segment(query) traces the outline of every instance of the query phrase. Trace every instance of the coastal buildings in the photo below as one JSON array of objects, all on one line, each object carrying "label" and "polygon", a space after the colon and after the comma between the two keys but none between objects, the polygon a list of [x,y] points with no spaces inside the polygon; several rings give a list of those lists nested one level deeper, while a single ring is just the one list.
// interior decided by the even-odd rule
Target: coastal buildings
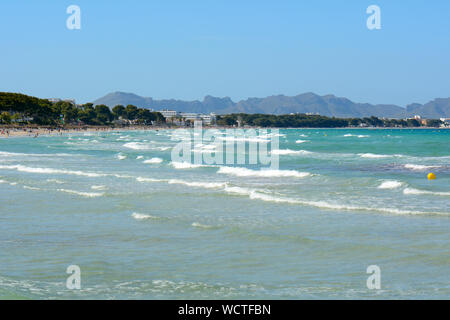
[{"label": "coastal buildings", "polygon": [[440,118],[440,120],[443,124],[442,123],[442,127],[450,127],[450,118]]},{"label": "coastal buildings", "polygon": [[175,118],[179,116],[179,113],[177,111],[171,110],[160,110],[162,111],[158,111],[164,116],[164,118],[168,119],[169,118]]},{"label": "coastal buildings", "polygon": [[159,111],[164,117],[167,120],[177,125],[185,125],[188,123],[193,123],[197,121],[201,121],[205,125],[210,125],[215,123],[216,119],[216,114],[213,113],[207,114],[196,113],[180,112],[173,110],[166,110],[168,109]]}]

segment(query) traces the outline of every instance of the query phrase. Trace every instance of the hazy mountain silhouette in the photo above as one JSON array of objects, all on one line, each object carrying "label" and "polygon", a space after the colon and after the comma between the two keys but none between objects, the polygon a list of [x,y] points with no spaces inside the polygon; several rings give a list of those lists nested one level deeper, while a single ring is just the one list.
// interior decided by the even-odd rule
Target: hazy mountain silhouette
[{"label": "hazy mountain silhouette", "polygon": [[150,108],[157,110],[170,109],[182,112],[208,113],[213,112],[218,114],[235,113],[257,113],[274,114],[307,113],[346,118],[351,117],[368,117],[372,116],[392,118],[402,118],[417,115],[427,118],[435,118],[450,117],[450,98],[438,98],[423,105],[415,103],[409,105],[405,108],[391,104],[381,104],[375,105],[367,103],[356,103],[346,98],[329,95],[322,96],[311,93],[306,93],[295,96],[276,95],[263,98],[249,98],[235,103],[228,97],[222,98],[207,96],[201,101],[187,101],[171,99],[155,100],[149,97],[142,97],[132,93],[114,92],[96,100],[93,104],[103,104],[113,107],[118,104],[125,105],[132,104],[139,107]]}]

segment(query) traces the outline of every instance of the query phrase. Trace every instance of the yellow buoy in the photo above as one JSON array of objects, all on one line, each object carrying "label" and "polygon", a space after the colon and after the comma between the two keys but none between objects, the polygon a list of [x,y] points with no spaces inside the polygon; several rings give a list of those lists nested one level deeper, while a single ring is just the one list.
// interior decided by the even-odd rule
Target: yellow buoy
[{"label": "yellow buoy", "polygon": [[430,172],[427,176],[428,180],[435,180],[436,179],[436,175],[435,174],[431,172],[431,174]]}]

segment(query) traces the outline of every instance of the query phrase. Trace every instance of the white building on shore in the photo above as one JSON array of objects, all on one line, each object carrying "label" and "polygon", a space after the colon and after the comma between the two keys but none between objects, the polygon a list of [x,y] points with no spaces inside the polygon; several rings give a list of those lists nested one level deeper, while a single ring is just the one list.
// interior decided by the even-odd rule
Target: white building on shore
[{"label": "white building on shore", "polygon": [[[196,121],[202,121],[203,124],[208,125],[214,124],[216,120],[216,115],[213,113],[208,114],[194,113],[184,112],[180,112],[173,110],[160,110],[162,111],[158,111],[163,115],[166,120],[171,120],[175,123],[179,125],[184,125],[186,121],[191,121],[189,122],[194,123]],[[173,121],[178,118],[180,118],[183,120],[179,121]]]},{"label": "white building on shore", "polygon": [[173,110],[169,110],[165,109],[166,110],[157,111],[160,113],[164,116],[164,118],[168,119],[169,118],[175,118],[179,116],[179,114],[178,112]]}]

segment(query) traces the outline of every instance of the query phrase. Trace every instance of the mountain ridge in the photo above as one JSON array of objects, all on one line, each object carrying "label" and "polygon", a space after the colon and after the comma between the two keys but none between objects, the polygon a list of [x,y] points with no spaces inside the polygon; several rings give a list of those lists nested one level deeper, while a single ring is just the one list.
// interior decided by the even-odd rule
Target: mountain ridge
[{"label": "mountain ridge", "polygon": [[364,117],[372,116],[390,118],[404,118],[418,115],[424,118],[450,118],[450,98],[437,98],[424,104],[414,103],[408,105],[404,108],[393,104],[375,104],[354,102],[347,98],[329,94],[321,96],[312,92],[308,92],[294,96],[274,95],[263,98],[250,98],[236,102],[229,97],[215,97],[208,95],[201,101],[197,100],[189,101],[173,99],[166,99],[156,100],[150,97],[144,97],[131,93],[116,91],[104,96],[94,101],[94,105],[103,104],[112,107],[119,104],[124,105],[132,104],[142,108],[151,108],[156,110],[169,109],[181,112],[208,113],[214,112],[218,114],[243,113],[281,114],[298,113],[309,113],[341,118]]}]

